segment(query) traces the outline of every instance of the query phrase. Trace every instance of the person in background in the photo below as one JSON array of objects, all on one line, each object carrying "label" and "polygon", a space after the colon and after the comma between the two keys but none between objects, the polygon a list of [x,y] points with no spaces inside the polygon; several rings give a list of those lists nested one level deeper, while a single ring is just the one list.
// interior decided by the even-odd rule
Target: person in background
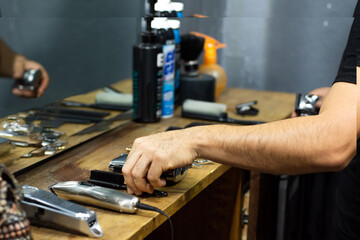
[{"label": "person in background", "polygon": [[169,169],[188,166],[197,158],[202,158],[252,171],[276,174],[298,174],[335,171],[339,173],[335,199],[335,208],[331,215],[331,226],[326,227],[332,231],[329,239],[360,239],[360,154],[359,150],[360,128],[360,87],[358,83],[360,71],[360,4],[358,1],[354,15],[354,20],[337,76],[331,88],[320,90],[324,96],[319,115],[298,117],[252,126],[240,126],[218,125],[202,126],[156,134],[136,139],[122,169],[129,193],[139,195],[143,192],[153,193],[153,187],[162,187],[167,183],[161,178],[161,174]]},{"label": "person in background", "polygon": [[39,63],[35,61],[27,59],[27,58],[11,50],[5,43],[1,38],[0,40],[0,76],[13,78],[14,80],[21,79],[23,75],[25,70],[30,69],[40,69],[42,73],[42,77],[40,85],[37,91],[21,90],[15,87],[12,89],[12,93],[17,96],[22,97],[29,97],[27,98],[33,97],[37,98],[41,96],[44,92],[48,86],[50,79],[48,74],[44,67]]}]

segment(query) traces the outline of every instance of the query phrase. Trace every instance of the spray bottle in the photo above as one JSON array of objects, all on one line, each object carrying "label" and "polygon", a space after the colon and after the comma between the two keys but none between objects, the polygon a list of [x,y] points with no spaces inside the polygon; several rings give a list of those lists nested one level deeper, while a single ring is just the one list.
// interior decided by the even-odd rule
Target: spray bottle
[{"label": "spray bottle", "polygon": [[215,98],[218,97],[221,92],[225,89],[227,81],[227,76],[224,70],[221,66],[217,64],[217,54],[216,50],[222,48],[226,47],[226,44],[221,43],[215,39],[207,35],[201,33],[195,32],[191,32],[191,34],[201,37],[205,38],[204,51],[205,49],[204,57],[204,61],[203,65],[200,66],[198,72],[200,73],[212,75],[216,80],[215,89]]},{"label": "spray bottle", "polygon": [[[142,40],[140,44],[133,47],[133,120],[137,122],[144,122],[146,123],[159,121],[161,116],[162,85],[163,69],[164,59],[163,52],[163,48],[161,44],[156,43],[156,36],[151,27],[151,22],[153,18],[153,14],[150,14],[145,17],[147,23],[146,27],[146,31],[142,33]],[[149,0],[150,6],[150,13],[154,13],[154,8],[155,0]]]}]

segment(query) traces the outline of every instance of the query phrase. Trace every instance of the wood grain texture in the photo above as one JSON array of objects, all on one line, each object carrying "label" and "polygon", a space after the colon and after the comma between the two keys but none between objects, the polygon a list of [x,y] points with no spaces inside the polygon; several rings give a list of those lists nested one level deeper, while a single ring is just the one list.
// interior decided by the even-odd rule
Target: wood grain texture
[{"label": "wood grain texture", "polygon": [[[234,216],[234,206],[240,207],[237,202],[240,198],[238,197],[241,169],[232,169],[228,166],[211,162],[208,164],[191,168],[188,175],[183,181],[173,186],[161,188],[169,193],[168,197],[160,198],[141,198],[142,202],[159,208],[164,211],[170,216],[174,215],[174,220],[180,224],[185,224],[182,220],[187,219],[186,225],[191,225],[192,220],[199,220],[203,228],[198,228],[202,231],[209,229],[205,236],[218,236],[226,240],[230,235],[231,225],[238,216]],[[87,139],[76,139],[77,143],[75,147],[49,158],[34,168],[20,173],[17,178],[21,184],[32,185],[44,189],[57,182],[73,180],[84,181],[88,180],[91,169],[107,170],[110,161],[124,152],[126,147],[130,147],[135,139],[142,136],[164,131],[170,126],[183,127],[194,121],[203,122],[199,120],[180,118],[180,107],[175,112],[174,117],[169,119],[162,119],[159,123],[145,124],[130,122],[123,123],[101,134],[97,137],[92,136]],[[228,104],[228,113],[231,118],[267,121],[273,121],[285,118],[289,116],[294,105],[295,95],[286,93],[279,93],[241,89],[226,89],[216,101]],[[119,213],[90,206],[89,208],[97,212],[99,222],[104,232],[102,239],[143,239],[156,229],[166,221],[165,217],[157,213],[140,210],[136,215]],[[32,227],[33,239],[88,239],[86,237],[44,228]],[[254,117],[241,117],[235,114],[235,107],[238,103],[254,100],[258,100],[259,115]],[[123,92],[129,92],[131,88],[131,80],[112,85]],[[71,100],[86,100],[82,96],[71,97]],[[195,211],[200,211],[204,220],[199,219]],[[224,230],[220,229],[226,224],[228,227]],[[181,231],[187,231],[183,226]],[[195,200],[198,195],[200,200]],[[236,229],[231,230],[236,234]],[[91,98],[91,93],[87,97]]]}]

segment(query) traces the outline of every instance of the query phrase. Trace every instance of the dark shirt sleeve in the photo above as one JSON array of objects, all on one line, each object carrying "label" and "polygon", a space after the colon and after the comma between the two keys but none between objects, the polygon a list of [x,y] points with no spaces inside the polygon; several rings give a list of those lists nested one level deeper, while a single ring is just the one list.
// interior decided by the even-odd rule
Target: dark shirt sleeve
[{"label": "dark shirt sleeve", "polygon": [[347,82],[356,84],[356,66],[360,66],[360,9],[360,4],[358,1],[354,14],[354,19],[353,24],[351,28],[348,40],[347,45],[343,54],[337,76],[334,82]]}]

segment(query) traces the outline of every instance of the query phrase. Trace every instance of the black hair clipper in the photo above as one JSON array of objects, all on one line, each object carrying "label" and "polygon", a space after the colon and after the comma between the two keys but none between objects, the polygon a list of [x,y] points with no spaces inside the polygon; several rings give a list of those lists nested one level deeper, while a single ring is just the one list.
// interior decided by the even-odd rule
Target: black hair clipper
[{"label": "black hair clipper", "polygon": [[[182,167],[184,168],[180,168],[172,169],[167,171],[162,174],[162,177],[166,179],[167,184],[173,184],[179,182],[184,179],[188,172],[188,167]],[[120,156],[112,160],[109,165],[109,170],[113,172],[122,173],[122,168],[124,165],[126,161],[128,154],[122,153]]]}]

